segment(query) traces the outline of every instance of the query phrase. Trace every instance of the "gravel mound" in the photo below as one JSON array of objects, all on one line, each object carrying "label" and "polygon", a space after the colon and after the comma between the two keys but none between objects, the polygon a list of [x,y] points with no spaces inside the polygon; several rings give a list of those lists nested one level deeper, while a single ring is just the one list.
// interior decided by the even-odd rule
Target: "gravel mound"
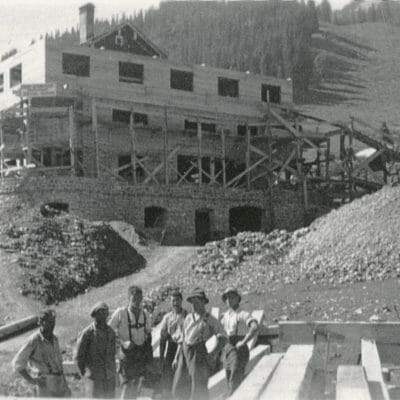
[{"label": "gravel mound", "polygon": [[289,270],[297,271],[291,279],[307,279],[314,283],[337,284],[376,280],[382,280],[400,277],[400,242],[398,238],[400,230],[400,187],[386,187],[378,192],[366,196],[340,208],[317,220],[311,225],[309,233],[303,237],[293,246],[288,255],[286,261]]}]

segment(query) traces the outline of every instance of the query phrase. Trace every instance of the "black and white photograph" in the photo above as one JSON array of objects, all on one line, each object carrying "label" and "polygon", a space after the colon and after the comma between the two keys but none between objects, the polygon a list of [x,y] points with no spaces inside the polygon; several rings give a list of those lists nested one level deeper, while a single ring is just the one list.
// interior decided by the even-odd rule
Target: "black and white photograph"
[{"label": "black and white photograph", "polygon": [[42,398],[162,400],[400,400],[400,0],[0,0],[0,400]]}]

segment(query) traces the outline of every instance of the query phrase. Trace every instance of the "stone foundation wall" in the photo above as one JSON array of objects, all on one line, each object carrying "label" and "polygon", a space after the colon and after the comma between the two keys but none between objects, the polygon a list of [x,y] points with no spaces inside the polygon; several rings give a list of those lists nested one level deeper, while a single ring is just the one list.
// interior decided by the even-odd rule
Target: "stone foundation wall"
[{"label": "stone foundation wall", "polygon": [[[160,207],[167,210],[167,219],[163,244],[194,244],[196,235],[195,228],[195,210],[211,210],[212,219],[211,226],[216,236],[226,236],[230,234],[229,223],[229,210],[234,207],[256,207],[263,210],[262,229],[267,231],[271,229],[271,220],[268,207],[268,194],[262,191],[247,191],[240,189],[223,189],[216,187],[187,185],[178,187],[174,186],[131,186],[127,184],[106,179],[83,178],[63,176],[45,175],[41,176],[28,176],[24,178],[11,178],[0,181],[0,208],[6,207],[8,202],[21,201],[34,207],[49,202],[68,203],[70,213],[92,220],[124,220],[132,224],[139,230],[146,231],[144,224],[145,207]],[[298,191],[274,189],[274,212],[275,228],[292,230],[303,226],[304,216],[301,195]]]}]

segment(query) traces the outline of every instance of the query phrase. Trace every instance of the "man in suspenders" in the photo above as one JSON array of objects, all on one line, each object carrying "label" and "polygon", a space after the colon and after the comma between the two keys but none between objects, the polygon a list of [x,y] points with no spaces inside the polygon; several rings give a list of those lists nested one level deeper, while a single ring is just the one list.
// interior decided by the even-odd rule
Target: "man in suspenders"
[{"label": "man in suspenders", "polygon": [[145,374],[147,366],[151,361],[152,356],[151,343],[151,318],[143,308],[142,303],[143,296],[141,287],[136,286],[131,286],[128,290],[129,303],[127,307],[122,307],[117,309],[112,316],[109,323],[116,333],[120,350],[118,355],[119,359],[119,366],[118,371],[121,379],[122,387],[121,399],[134,399],[138,394],[139,385]]},{"label": "man in suspenders", "polygon": [[[236,389],[244,378],[245,370],[247,364],[249,360],[249,350],[247,344],[254,336],[258,328],[257,321],[252,317],[250,313],[239,308],[241,297],[238,291],[234,288],[229,288],[222,294],[222,301],[227,304],[228,309],[222,318],[221,322],[228,339],[222,354],[222,359],[226,375],[228,386],[228,395],[230,396]],[[241,339],[243,332],[245,332],[245,336]]]}]

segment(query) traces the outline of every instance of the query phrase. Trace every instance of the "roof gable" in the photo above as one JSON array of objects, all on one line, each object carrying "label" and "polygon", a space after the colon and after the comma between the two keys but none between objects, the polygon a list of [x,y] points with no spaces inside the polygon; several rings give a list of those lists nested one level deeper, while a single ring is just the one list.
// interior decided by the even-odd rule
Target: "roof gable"
[{"label": "roof gable", "polygon": [[162,58],[167,58],[167,55],[134,26],[128,23],[123,23],[112,30],[93,38],[85,44],[98,48],[103,48],[109,50],[119,51],[146,56],[156,56]]}]

